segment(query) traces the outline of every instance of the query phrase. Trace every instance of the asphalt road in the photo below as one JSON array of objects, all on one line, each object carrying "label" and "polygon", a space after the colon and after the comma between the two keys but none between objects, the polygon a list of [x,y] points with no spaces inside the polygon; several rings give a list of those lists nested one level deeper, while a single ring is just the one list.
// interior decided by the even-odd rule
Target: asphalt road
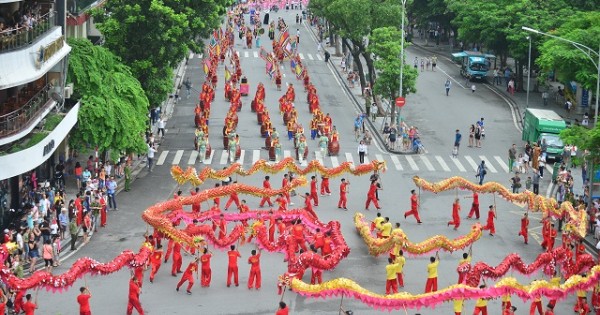
[{"label": "asphalt road", "polygon": [[[474,94],[458,85],[463,83],[455,66],[440,58],[439,72],[421,72],[417,84],[418,93],[409,97],[403,113],[407,120],[421,130],[428,153],[420,156],[390,156],[371,146],[369,157],[387,160],[388,171],[382,175],[383,190],[380,195],[384,216],[389,216],[392,222],[400,222],[412,241],[420,241],[437,234],[457,237],[468,232],[473,221],[465,220],[457,232],[445,225],[451,216],[451,203],[456,196],[463,197],[470,195],[462,191],[437,194],[421,193],[423,226],[412,220],[404,220],[402,213],[409,208],[409,195],[414,186],[411,179],[416,175],[433,182],[452,176],[462,176],[475,181],[472,163],[478,163],[483,156],[494,167],[485,178],[507,184],[509,176],[504,168],[508,146],[520,138],[513,122],[510,108],[492,92],[480,86]],[[92,242],[54,271],[62,272],[78,257],[88,256],[106,262],[125,249],[138,249],[148,228],[139,215],[151,204],[170,198],[178,188],[168,172],[172,164],[201,167],[197,160],[190,160],[193,143],[193,111],[195,97],[183,98],[167,123],[167,133],[158,153],[158,164],[151,174],[144,170],[130,192],[119,194],[119,212],[110,213],[108,227],[96,234]],[[249,269],[246,260],[254,246],[246,245],[241,248],[240,273],[240,287],[225,287],[226,254],[215,250],[212,264],[213,276],[211,288],[194,287],[192,296],[174,290],[178,280],[170,276],[170,264],[162,266],[153,285],[145,278],[141,301],[147,314],[188,314],[200,312],[204,314],[274,314],[280,298],[277,294],[276,279],[286,268],[282,254],[262,254],[263,289],[250,291],[246,287]],[[324,272],[324,281],[344,276],[353,279],[371,291],[384,293],[386,259],[370,257],[352,222],[354,212],[363,210],[369,178],[346,177],[351,181],[348,212],[336,209],[339,179],[331,179],[333,196],[323,197],[317,211],[322,221],[339,220],[351,253],[333,272]],[[327,65],[318,56],[315,43],[305,27],[298,25],[301,35],[300,52],[319,93],[323,110],[331,114],[341,136],[341,152],[337,159],[313,155],[317,148],[316,142],[309,142],[310,158],[321,159],[327,167],[348,160],[358,161],[353,133],[353,120],[356,110]],[[258,49],[244,49],[239,42],[234,47],[240,54],[241,64],[251,86],[249,98],[244,96],[238,131],[244,155],[243,164],[247,167],[254,161],[267,156],[256,119],[249,106],[258,82],[265,82],[267,101],[274,123],[284,136],[283,122],[277,116],[277,100],[285,91],[278,92],[264,73],[264,62],[254,54]],[[87,283],[93,294],[91,304],[94,314],[120,314],[126,311],[128,270],[110,276],[92,277],[79,281],[74,288],[63,293],[39,292],[39,314],[77,314],[77,287]],[[523,208],[496,198],[498,211],[497,234],[494,238],[486,235],[473,246],[474,261],[484,261],[492,265],[496,264],[509,253],[517,252],[529,263],[542,251],[533,239],[526,247],[517,235]],[[219,81],[210,121],[210,141],[216,153],[210,161],[212,168],[222,168],[221,131],[228,104],[223,98],[223,82]],[[339,298],[326,300],[306,299],[288,291],[283,299],[290,305],[293,314],[331,314],[337,312],[340,302]],[[405,267],[405,289],[412,293],[422,293],[425,286],[427,257],[409,257]],[[439,284],[441,288],[455,283],[457,276],[455,269],[462,253],[441,253]],[[482,149],[466,148],[467,127],[481,117],[485,117],[487,138]],[[303,88],[287,67],[284,82],[296,84],[297,103],[300,121],[308,128],[310,118]],[[201,85],[203,75],[200,58],[194,56],[189,63],[187,73],[196,89]],[[450,158],[454,131],[457,127],[463,131],[463,146],[457,160]],[[359,314],[380,314],[360,303],[346,299],[343,306]],[[450,314],[453,306],[447,302],[434,310],[422,309],[419,314]],[[293,17],[297,11],[271,13],[271,19],[283,16],[295,34]],[[558,302],[556,314],[568,314],[574,300],[570,298],[567,302]],[[443,85],[447,74],[456,80],[449,97],[445,97]],[[236,178],[239,182],[260,186],[263,174],[244,178]],[[489,302],[490,314],[500,314],[500,300]],[[540,231],[536,220],[532,219],[531,237],[538,240]],[[493,196],[480,196],[482,210],[494,202]],[[470,206],[470,199],[461,199],[464,217]],[[515,298],[513,302],[519,309],[518,314],[529,308]],[[258,207],[259,198],[246,197],[251,208]],[[409,60],[424,53],[409,47]],[[282,175],[273,175],[273,187],[280,187]],[[474,301],[467,301],[463,314],[472,312]],[[283,140],[283,150],[291,152],[293,143]],[[515,274],[520,280],[527,282],[542,276],[522,277]],[[203,189],[214,186],[214,182],[209,181],[201,185]],[[191,256],[184,256],[184,267],[191,261]],[[374,218],[375,212],[366,212],[367,219]],[[271,45],[263,34],[262,45]],[[186,185],[180,188],[186,193],[192,188]],[[296,205],[303,203],[297,198]],[[418,313],[412,309],[408,314]]]}]

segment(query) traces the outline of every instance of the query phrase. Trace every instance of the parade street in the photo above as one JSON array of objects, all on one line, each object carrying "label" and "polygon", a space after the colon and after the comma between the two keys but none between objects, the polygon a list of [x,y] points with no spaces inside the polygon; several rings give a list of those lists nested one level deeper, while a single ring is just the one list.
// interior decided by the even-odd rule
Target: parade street
[{"label": "parade street", "polygon": [[[488,206],[497,205],[496,235],[492,236],[487,232],[472,246],[473,262],[482,261],[494,266],[510,253],[518,253],[528,264],[541,252],[541,214],[531,213],[530,240],[527,246],[518,235],[520,218],[526,210],[524,205],[513,204],[491,195],[480,194],[481,220],[466,219],[472,200],[469,191],[454,191],[437,194],[419,191],[421,226],[412,216],[405,220],[403,213],[410,209],[410,191],[417,188],[412,180],[415,175],[433,183],[456,175],[475,182],[476,168],[483,160],[489,168],[484,182],[495,181],[509,188],[508,148],[514,143],[523,146],[513,111],[504,99],[480,82],[474,94],[460,76],[458,67],[443,56],[438,56],[437,71],[419,71],[416,93],[409,96],[401,113],[407,124],[418,128],[427,153],[416,155],[389,154],[377,140],[368,147],[367,161],[381,160],[386,162],[387,170],[381,174],[382,189],[379,193],[382,216],[389,217],[392,223],[400,222],[402,228],[412,242],[419,242],[435,235],[444,235],[452,239],[468,233],[475,222],[485,223]],[[143,170],[130,191],[118,194],[119,212],[109,212],[108,226],[95,235],[92,241],[65,260],[54,272],[61,273],[79,257],[90,257],[104,263],[128,248],[137,252],[144,239],[144,233],[153,231],[141,218],[141,213],[151,205],[173,198],[173,194],[180,188],[186,197],[193,188],[189,184],[179,187],[169,174],[172,166],[221,169],[229,165],[222,141],[222,131],[229,104],[224,97],[224,65],[218,65],[218,82],[209,123],[212,154],[204,166],[194,148],[194,109],[204,77],[201,54],[191,54],[185,75],[192,83],[191,96],[182,88],[172,116],[167,118],[165,137],[156,139],[160,143],[152,172]],[[190,295],[175,290],[179,277],[171,277],[171,260],[162,266],[152,284],[148,280],[147,270],[140,299],[146,314],[274,314],[281,298],[277,293],[277,277],[286,271],[283,255],[263,252],[261,257],[262,289],[250,290],[246,287],[250,268],[247,261],[254,244],[240,246],[240,287],[226,287],[227,253],[209,246],[213,253],[211,286],[205,289],[197,279]],[[315,211],[322,222],[340,221],[343,235],[352,252],[334,270],[323,272],[323,281],[343,277],[351,279],[372,292],[385,293],[387,255],[372,258],[353,224],[354,212],[362,212],[369,222],[375,217],[377,210],[364,211],[370,176],[355,177],[348,174],[330,180],[332,196],[321,196]],[[326,64],[323,54],[318,52],[316,38],[308,23],[294,24],[294,18],[301,10],[270,12],[271,21],[283,16],[289,27],[290,34],[300,33],[299,54],[317,90],[323,112],[331,116],[340,136],[340,154],[334,157],[320,154],[317,141],[308,139],[309,160],[316,159],[328,168],[348,161],[358,164],[357,142],[354,136],[354,120],[360,111],[342,88],[338,58]],[[308,132],[311,119],[302,83],[289,68],[289,62],[285,62],[282,92],[278,91],[265,72],[265,63],[255,45],[249,50],[236,38],[234,48],[239,54],[241,67],[250,85],[249,95],[242,98],[243,107],[239,114],[238,132],[242,152],[240,161],[246,169],[260,159],[269,159],[255,114],[249,110],[259,82],[264,83],[266,91],[265,104],[280,135],[284,156],[295,156],[293,141],[288,141],[285,126],[278,110],[278,99],[283,95],[288,84],[295,85],[298,120]],[[91,309],[94,314],[124,314],[127,301],[129,269],[112,275],[82,279],[71,289],[61,294],[39,291],[39,314],[76,314],[78,289],[86,283],[92,294]],[[309,299],[287,290],[283,298],[293,314],[337,314],[341,298]],[[429,260],[428,256],[407,257],[404,271],[405,291],[416,295],[424,292]],[[456,269],[463,252],[440,252],[439,289],[456,284],[458,275]],[[486,136],[481,148],[468,148],[468,127],[484,117]],[[345,297],[342,306],[359,314],[379,314],[384,313]],[[455,197],[460,199],[462,224],[457,230],[447,226]],[[342,177],[349,181],[348,210],[338,209],[339,185]],[[452,314],[452,305],[450,301],[432,309],[408,310],[407,314]],[[265,174],[258,173],[248,177],[234,176],[233,181],[261,187]],[[575,296],[557,303],[556,314],[571,314]],[[410,46],[407,50],[407,63],[432,54]],[[456,128],[463,134],[457,158],[451,157]],[[292,208],[303,206],[304,200],[299,197],[310,190],[308,186],[299,189]],[[259,209],[259,197],[239,195],[253,209]],[[489,301],[490,314],[500,314],[501,300]],[[280,189],[283,173],[271,175],[271,187]],[[515,273],[514,277],[525,283],[546,277],[541,273],[528,278]],[[529,306],[513,296],[513,303],[523,315]],[[463,314],[471,314],[476,301],[467,300]],[[270,52],[271,43],[265,31],[260,43]],[[445,94],[444,83],[449,76],[453,80],[449,96]],[[550,180],[548,175],[541,184],[540,194],[545,195]],[[183,255],[183,268],[194,259],[192,255]],[[216,181],[208,180],[199,189],[213,188]],[[381,128],[379,120],[366,128]],[[222,211],[227,199],[221,198]],[[308,269],[304,281],[311,277]],[[227,211],[237,212],[233,206]],[[204,203],[202,211],[210,206]]]}]

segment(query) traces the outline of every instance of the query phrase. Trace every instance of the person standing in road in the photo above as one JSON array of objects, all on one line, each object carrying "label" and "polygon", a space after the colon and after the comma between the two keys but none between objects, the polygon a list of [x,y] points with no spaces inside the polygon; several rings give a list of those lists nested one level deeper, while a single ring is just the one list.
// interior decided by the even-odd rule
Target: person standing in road
[{"label": "person standing in road", "polygon": [[460,216],[459,214],[461,209],[459,201],[459,198],[456,198],[454,204],[453,202],[452,215],[452,220],[448,222],[447,226],[454,225],[454,230],[457,230],[460,225]]},{"label": "person standing in road", "polygon": [[489,231],[490,236],[494,236],[495,232],[495,225],[494,220],[497,216],[496,215],[495,208],[492,204],[491,206],[490,204],[489,209],[486,224],[487,225],[483,227],[483,230],[489,230],[490,232]]},{"label": "person standing in road", "polygon": [[[260,202],[259,207],[264,207],[265,203],[268,203],[271,208],[273,205],[272,201],[271,201],[270,197],[266,196],[262,198]],[[263,189],[266,190],[271,190],[270,177],[271,176],[265,176],[263,183]]]},{"label": "person standing in road", "polygon": [[537,195],[539,194],[539,188],[540,176],[537,169],[534,169],[533,173],[532,182],[533,189],[533,193]]},{"label": "person standing in road", "polygon": [[77,249],[75,246],[76,241],[78,237],[79,231],[79,227],[77,224],[76,219],[77,218],[73,217],[70,222],[69,227],[69,231],[71,235],[71,239],[70,241],[71,247],[71,251],[73,251]]},{"label": "person standing in road", "polygon": [[481,163],[478,167],[477,171],[476,178],[479,178],[479,185],[482,185],[484,180],[484,178],[487,173],[487,168],[485,165],[485,161],[481,161]]},{"label": "person standing in road", "polygon": [[152,145],[148,144],[148,150],[147,154],[148,166],[149,171],[152,172],[152,167],[155,154],[157,152],[156,148]]},{"label": "person standing in road", "polygon": [[80,307],[80,315],[91,315],[91,310],[89,301],[92,296],[92,295],[88,288],[86,287],[81,287],[80,289],[80,293],[77,297],[77,301]]},{"label": "person standing in road", "polygon": [[191,262],[190,262],[188,266],[184,272],[181,278],[176,287],[176,291],[179,291],[179,289],[187,280],[188,284],[187,289],[186,291],[188,295],[192,295],[191,288],[193,287],[194,283],[194,273],[198,278],[198,263],[200,259],[201,258],[197,257]]},{"label": "person standing in road", "polygon": [[340,196],[338,204],[338,208],[342,209],[347,210],[347,201],[348,185],[351,183],[344,178],[341,179],[340,190]]},{"label": "person standing in road", "polygon": [[449,92],[451,87],[451,82],[449,78],[448,78],[445,83],[445,86],[446,96],[449,96]]},{"label": "person standing in road", "polygon": [[106,186],[107,190],[107,194],[109,206],[110,207],[115,211],[118,210],[116,201],[115,196],[117,188],[117,183],[114,177],[115,176],[111,176]]},{"label": "person standing in road", "polygon": [[474,190],[472,196],[469,197],[469,196],[463,198],[472,198],[473,200],[471,208],[469,213],[467,217],[467,219],[471,219],[474,215],[475,217],[478,221],[480,217],[479,206],[479,196],[477,192],[475,191]]},{"label": "person standing in road", "polygon": [[526,211],[523,216],[521,220],[521,226],[520,231],[518,234],[518,236],[523,236],[524,240],[524,244],[528,245],[528,229],[529,223],[528,214]]},{"label": "person standing in road", "polygon": [[514,194],[519,193],[519,189],[520,189],[522,185],[521,183],[521,179],[518,172],[516,172],[514,177],[511,178],[511,182],[512,192]]},{"label": "person standing in road", "polygon": [[277,310],[275,315],[288,315],[289,313],[289,309],[284,301],[280,301],[278,310]]},{"label": "person standing in road", "polygon": [[238,273],[238,258],[241,258],[241,254],[236,250],[235,245],[231,245],[229,250],[227,254],[228,256],[228,260],[227,283],[227,287],[230,287],[232,278],[234,283],[236,287],[239,286]]},{"label": "person standing in road", "polygon": [[394,294],[398,293],[397,280],[397,275],[398,263],[394,262],[393,258],[388,258],[388,263],[385,268],[386,270],[386,295],[388,295],[394,293]]},{"label": "person standing in road", "polygon": [[[456,129],[455,133],[454,148],[453,155],[455,158],[458,154],[458,152],[460,145],[460,141],[461,143],[462,136],[459,130],[460,129]],[[454,153],[455,152],[457,153]]]},{"label": "person standing in road", "polygon": [[425,289],[425,293],[433,292],[437,292],[438,283],[437,279],[438,275],[438,268],[440,260],[439,256],[439,252],[436,252],[436,256],[434,257],[430,257],[430,262],[427,266],[427,270],[428,276],[426,283]]},{"label": "person standing in road", "polygon": [[381,208],[379,205],[376,194],[377,190],[379,189],[377,185],[378,180],[371,180],[371,184],[367,195],[367,200],[365,206],[365,210],[369,211],[369,206],[371,202],[374,204],[377,210],[380,210]]},{"label": "person standing in road", "polygon": [[248,260],[248,264],[251,265],[249,277],[248,282],[248,289],[252,289],[254,286],[258,291],[261,287],[261,279],[260,258],[261,254],[259,249],[258,253],[257,250],[252,250],[251,255]]},{"label": "person standing in road", "polygon": [[512,144],[508,151],[508,165],[511,172],[515,170],[517,153],[516,144]]},{"label": "person standing in road", "polygon": [[544,154],[543,154],[538,157],[538,164],[539,178],[543,179],[544,170],[546,165],[546,158]]},{"label": "person standing in road", "polygon": [[144,315],[144,311],[142,307],[139,298],[140,293],[141,295],[141,289],[139,285],[138,279],[133,275],[132,276],[129,283],[129,292],[128,303],[126,313],[128,315],[132,315],[133,309],[134,307],[140,315]]},{"label": "person standing in road", "polygon": [[204,287],[209,287],[210,285],[211,280],[212,276],[212,270],[210,264],[211,259],[212,257],[212,253],[205,247],[203,251],[203,255],[200,257],[201,263],[201,286]]},{"label": "person standing in road", "polygon": [[411,205],[411,209],[410,211],[406,211],[404,214],[405,220],[409,215],[414,215],[416,219],[418,224],[422,223],[419,216],[418,207],[419,206],[418,199],[415,189],[411,190],[411,199],[410,197]]},{"label": "person standing in road", "polygon": [[366,154],[367,156],[368,152],[368,146],[363,142],[365,141],[361,140],[358,146],[357,152],[358,150],[360,164],[364,164],[364,159]]}]

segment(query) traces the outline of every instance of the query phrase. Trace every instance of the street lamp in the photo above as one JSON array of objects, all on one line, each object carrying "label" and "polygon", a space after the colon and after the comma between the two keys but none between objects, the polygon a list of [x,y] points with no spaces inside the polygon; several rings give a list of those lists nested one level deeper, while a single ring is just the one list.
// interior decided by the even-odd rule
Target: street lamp
[{"label": "street lamp", "polygon": [[529,104],[530,83],[531,73],[531,54],[532,40],[531,36],[527,36],[528,41],[529,40],[528,59],[528,71],[527,82],[526,101],[526,108],[528,108]]},{"label": "street lamp", "polygon": [[[597,83],[595,97],[596,97],[595,106],[594,126],[596,126],[598,119],[598,111],[600,95],[600,43],[599,45],[598,52],[596,52],[590,48],[582,44],[554,35],[543,32],[538,30],[523,26],[522,30],[546,36],[562,41],[572,44],[574,46],[586,55],[597,69]],[[593,53],[598,57],[598,61],[596,62],[593,57]]]},{"label": "street lamp", "polygon": [[[401,0],[402,5],[401,30],[401,46],[400,59],[401,63],[400,74],[399,97],[403,97],[403,79],[404,57],[404,44],[405,38],[404,27],[404,23],[405,7],[407,0]],[[397,107],[396,126],[397,130],[400,130],[401,116],[401,107]],[[395,101],[391,99],[392,103]],[[393,103],[392,106],[396,106]]]}]

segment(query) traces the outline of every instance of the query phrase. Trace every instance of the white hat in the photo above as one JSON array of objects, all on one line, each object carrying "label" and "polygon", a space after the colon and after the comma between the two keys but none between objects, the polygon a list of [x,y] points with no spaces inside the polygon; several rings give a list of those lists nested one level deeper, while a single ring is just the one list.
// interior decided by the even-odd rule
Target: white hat
[{"label": "white hat", "polygon": [[10,232],[9,231],[8,229],[4,229],[4,232],[5,234]]}]

